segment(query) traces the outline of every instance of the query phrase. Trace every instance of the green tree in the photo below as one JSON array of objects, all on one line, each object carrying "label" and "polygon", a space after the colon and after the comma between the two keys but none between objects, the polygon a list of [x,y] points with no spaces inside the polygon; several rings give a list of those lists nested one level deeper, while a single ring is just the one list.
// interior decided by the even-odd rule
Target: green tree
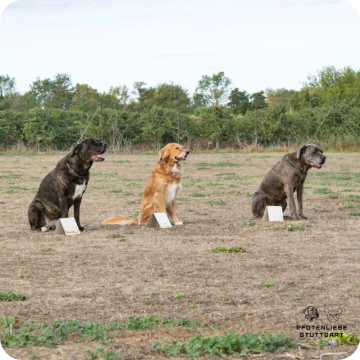
[{"label": "green tree", "polygon": [[206,75],[202,76],[202,78],[198,83],[193,99],[195,104],[198,106],[218,106],[222,104],[227,101],[227,98],[231,81],[229,78],[224,75],[224,72],[220,72],[217,74],[215,74],[211,77]]},{"label": "green tree", "polygon": [[266,96],[266,100],[268,104],[271,108],[273,106],[280,105],[285,106],[287,110],[290,110],[290,100],[292,97],[296,92],[295,90],[288,90],[284,88],[276,89],[276,90],[269,88],[265,91]]},{"label": "green tree", "polygon": [[36,106],[42,108],[50,108],[69,109],[71,105],[74,91],[71,81],[71,77],[66,74],[59,74],[54,77],[54,80],[48,79],[41,80],[39,77],[30,86],[30,93]]},{"label": "green tree", "polygon": [[249,94],[245,91],[240,91],[237,87],[230,92],[229,99],[230,100],[227,105],[232,110],[235,115],[239,114],[244,115],[248,109],[250,105]]},{"label": "green tree", "polygon": [[100,107],[100,95],[97,90],[93,88],[86,84],[76,84],[73,98],[72,102],[71,109],[86,112],[93,112]]},{"label": "green tree", "polygon": [[234,118],[229,109],[224,106],[213,106],[206,109],[202,115],[202,118],[200,128],[201,134],[207,139],[215,142],[217,151],[220,147],[220,142],[228,140],[233,138],[236,134],[235,129],[235,123]]},{"label": "green tree", "polygon": [[261,92],[258,92],[251,94],[250,99],[252,99],[251,103],[250,104],[249,109],[252,110],[265,108],[269,105],[266,102],[266,97],[264,93],[264,91],[259,91]]}]

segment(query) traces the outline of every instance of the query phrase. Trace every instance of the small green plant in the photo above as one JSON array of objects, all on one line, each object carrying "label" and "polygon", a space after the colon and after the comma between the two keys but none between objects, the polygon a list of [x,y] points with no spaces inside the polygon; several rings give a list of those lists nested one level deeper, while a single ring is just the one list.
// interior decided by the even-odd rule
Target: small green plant
[{"label": "small green plant", "polygon": [[256,225],[256,221],[254,219],[250,219],[248,222],[244,222],[240,225],[243,226],[252,226]]},{"label": "small green plant", "polygon": [[120,234],[114,234],[106,236],[106,238],[124,238],[124,236]]},{"label": "small green plant", "polygon": [[60,297],[66,297],[66,294],[64,293],[60,293]]},{"label": "small green plant", "polygon": [[271,288],[271,287],[275,287],[276,286],[272,283],[269,283],[265,284],[266,287]]},{"label": "small green plant", "polygon": [[217,206],[226,205],[227,203],[226,201],[218,200],[214,200],[212,201],[208,201],[206,202],[213,206]]},{"label": "small green plant", "polygon": [[360,216],[360,212],[350,212],[349,215],[352,216]]},{"label": "small green plant", "polygon": [[120,193],[124,190],[120,189],[118,190],[111,190],[108,192],[113,193]]},{"label": "small green plant", "polygon": [[291,224],[290,226],[285,225],[284,228],[286,230],[291,231],[289,232],[300,231],[305,231],[306,229],[305,227]]},{"label": "small green plant", "polygon": [[118,163],[128,163],[131,161],[127,160],[119,160],[114,162]]},{"label": "small green plant", "polygon": [[17,294],[11,291],[9,292],[5,292],[5,290],[1,290],[0,293],[0,301],[25,301],[26,299],[27,298],[23,295],[19,293]]},{"label": "small green plant", "polygon": [[130,192],[126,192],[122,195],[127,196],[134,196],[134,194]]},{"label": "small green plant", "polygon": [[221,247],[217,247],[213,249],[212,250],[213,253],[242,253],[246,251],[246,250],[239,246],[236,246],[231,248]]},{"label": "small green plant", "polygon": [[341,343],[346,344],[354,345],[358,345],[360,341],[360,335],[358,336],[357,336],[352,333],[348,334],[342,333],[342,336],[334,336],[328,337],[315,341],[315,344],[320,345],[337,345]]},{"label": "small green plant", "polygon": [[51,248],[43,248],[45,249],[41,249],[40,252],[44,253],[55,252],[55,250]]},{"label": "small green plant", "polygon": [[194,193],[189,196],[196,197],[205,197],[208,195],[201,193]]},{"label": "small green plant", "polygon": [[328,194],[333,193],[330,189],[324,188],[317,188],[319,189],[314,189],[314,194]]},{"label": "small green plant", "polygon": [[245,333],[239,336],[237,332],[232,331],[221,336],[211,336],[207,337],[201,334],[197,336],[193,336],[189,341],[183,342],[176,340],[171,343],[155,343],[152,347],[160,351],[164,352],[169,356],[175,356],[181,353],[185,353],[187,357],[193,358],[197,358],[200,356],[208,355],[212,357],[222,357],[228,355],[239,354],[240,356],[244,356],[252,352],[281,352],[288,348],[296,348],[300,345],[293,339],[288,337],[284,334],[276,335],[267,335],[251,333]]},{"label": "small green plant", "polygon": [[191,308],[195,308],[196,306],[196,304],[194,302],[187,305]]},{"label": "small green plant", "polygon": [[103,348],[101,348],[97,347],[95,351],[93,352],[89,350],[86,353],[86,357],[91,359],[94,360],[100,359],[101,360],[122,360],[125,358],[122,356],[119,355],[121,354],[117,351],[113,351],[113,350],[108,351]]},{"label": "small green plant", "polygon": [[175,294],[174,297],[178,299],[180,299],[184,298],[185,294],[184,296],[184,293],[178,293],[180,294]]}]

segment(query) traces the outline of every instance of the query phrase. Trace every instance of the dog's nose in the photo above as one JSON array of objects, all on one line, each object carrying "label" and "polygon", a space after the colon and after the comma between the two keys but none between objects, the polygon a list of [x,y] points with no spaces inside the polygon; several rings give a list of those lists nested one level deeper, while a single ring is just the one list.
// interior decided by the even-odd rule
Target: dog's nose
[{"label": "dog's nose", "polygon": [[186,150],[186,154],[187,156],[190,152],[191,151]]},{"label": "dog's nose", "polygon": [[106,148],[107,147],[107,143],[103,143],[104,147]]}]

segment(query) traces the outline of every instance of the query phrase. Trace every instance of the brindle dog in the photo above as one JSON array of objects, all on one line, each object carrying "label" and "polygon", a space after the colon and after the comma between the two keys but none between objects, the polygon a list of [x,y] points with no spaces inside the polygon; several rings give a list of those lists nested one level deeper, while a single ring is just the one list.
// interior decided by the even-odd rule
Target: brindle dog
[{"label": "brindle dog", "polygon": [[80,207],[82,196],[86,189],[89,179],[89,171],[94,161],[98,162],[106,160],[102,154],[106,151],[107,144],[91,138],[83,141],[75,146],[70,153],[59,161],[57,165],[41,182],[39,189],[29,207],[28,212],[28,218],[32,230],[45,232],[55,228],[58,219],[68,217],[70,207],[74,204],[74,217],[79,228],[82,232],[84,229],[80,224]]},{"label": "brindle dog", "polygon": [[[322,150],[318,145],[312,144],[308,144],[300,147],[296,152],[285,155],[267,174],[253,196],[252,201],[252,210],[254,218],[258,219],[263,217],[266,206],[281,206],[284,212],[287,206],[286,198],[289,198],[291,212],[295,220],[306,219],[303,213],[303,199],[304,185],[308,170],[313,167],[319,170],[325,162],[326,158]],[[299,212],[297,214],[293,192],[297,191],[297,196]]]}]

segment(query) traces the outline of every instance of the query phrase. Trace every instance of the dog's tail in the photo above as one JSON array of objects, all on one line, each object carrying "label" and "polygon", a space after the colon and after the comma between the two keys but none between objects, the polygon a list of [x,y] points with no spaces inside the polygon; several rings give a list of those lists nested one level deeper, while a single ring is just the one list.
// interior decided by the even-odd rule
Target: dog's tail
[{"label": "dog's tail", "polygon": [[122,225],[126,225],[139,224],[139,220],[137,218],[121,217],[111,217],[102,222],[101,225],[113,224]]}]

